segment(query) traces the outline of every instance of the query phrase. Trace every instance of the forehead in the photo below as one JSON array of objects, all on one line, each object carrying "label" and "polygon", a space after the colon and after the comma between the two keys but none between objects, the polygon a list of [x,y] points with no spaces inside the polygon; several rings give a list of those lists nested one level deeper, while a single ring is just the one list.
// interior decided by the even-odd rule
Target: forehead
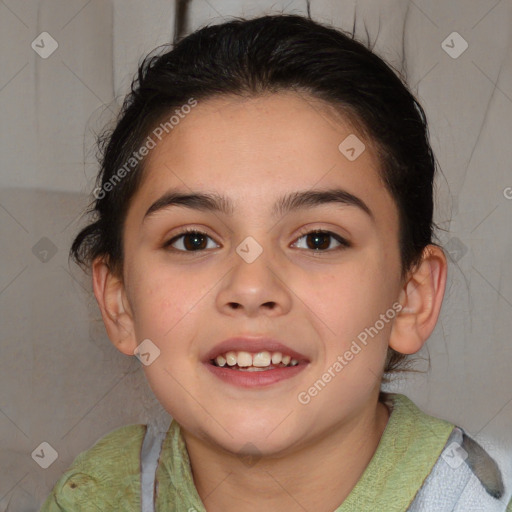
[{"label": "forehead", "polygon": [[[132,201],[132,215],[142,217],[152,202],[169,189],[178,189],[183,192],[200,190],[232,196],[235,208],[241,208],[249,201],[262,207],[291,191],[318,188],[340,187],[372,204],[375,209],[394,209],[394,204],[379,176],[379,164],[372,142],[357,134],[349,121],[320,100],[294,92],[281,92],[257,97],[245,98],[229,96],[219,97],[200,102],[152,149],[146,160],[142,182]],[[347,159],[346,146],[353,146],[361,154],[354,160]]]}]

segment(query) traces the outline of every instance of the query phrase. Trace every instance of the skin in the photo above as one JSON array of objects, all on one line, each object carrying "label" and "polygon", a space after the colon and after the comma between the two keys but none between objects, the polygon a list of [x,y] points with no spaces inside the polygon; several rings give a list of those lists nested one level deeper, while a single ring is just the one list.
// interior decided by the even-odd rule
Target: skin
[{"label": "skin", "polygon": [[[119,350],[128,355],[147,337],[160,349],[160,356],[143,370],[156,397],[182,427],[198,493],[209,512],[239,510],[296,511],[310,510],[331,512],[343,502],[357,482],[375,452],[390,415],[387,407],[377,401],[388,346],[407,354],[418,352],[436,325],[446,284],[446,258],[439,247],[427,246],[422,263],[402,281],[398,240],[398,210],[378,176],[378,163],[370,141],[365,140],[366,149],[355,161],[349,161],[337,147],[354,129],[322,102],[290,91],[253,98],[218,97],[200,103],[149,153],[144,180],[133,198],[127,216],[123,240],[125,259],[122,277],[112,274],[101,257],[93,263],[93,286],[109,337]],[[295,377],[258,390],[235,387],[214,377],[199,360],[221,340],[240,334],[272,336],[307,356],[311,363]],[[362,199],[371,208],[375,221],[355,206],[328,204],[295,211],[274,219],[270,213],[275,200],[289,192],[340,187]],[[227,195],[235,203],[233,216],[172,206],[141,221],[149,206],[171,187],[184,191],[214,191]],[[366,328],[371,326],[397,301],[404,307],[306,406],[297,400],[298,393],[308,390]],[[203,251],[184,252],[184,237],[164,247],[185,226],[208,232]],[[249,235],[261,245],[263,253],[250,265],[236,253],[236,247]],[[314,240],[299,231],[329,230],[352,244],[344,248],[333,238],[326,238],[324,252],[314,251]],[[247,465],[240,455],[259,457],[255,465]]]}]

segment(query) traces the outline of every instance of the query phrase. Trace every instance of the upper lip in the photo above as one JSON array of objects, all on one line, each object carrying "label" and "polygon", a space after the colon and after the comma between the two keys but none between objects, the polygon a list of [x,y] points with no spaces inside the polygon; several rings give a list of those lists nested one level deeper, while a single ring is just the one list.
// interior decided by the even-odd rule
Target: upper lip
[{"label": "upper lip", "polygon": [[205,356],[205,362],[209,362],[217,357],[230,351],[244,351],[254,353],[263,351],[274,352],[280,352],[286,355],[290,355],[294,359],[308,361],[306,356],[292,349],[285,344],[275,339],[267,337],[259,337],[237,336],[225,340],[214,346]]}]

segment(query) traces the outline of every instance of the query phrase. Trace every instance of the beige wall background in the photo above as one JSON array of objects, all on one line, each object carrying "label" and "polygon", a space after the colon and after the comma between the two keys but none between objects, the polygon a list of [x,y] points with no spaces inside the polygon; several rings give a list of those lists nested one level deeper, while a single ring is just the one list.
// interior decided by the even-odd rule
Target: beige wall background
[{"label": "beige wall background", "polygon": [[[142,56],[157,45],[172,41],[175,23],[174,1],[96,0],[2,0],[0,8],[0,511],[35,511],[72,460],[108,432],[125,424],[169,420],[146,386],[138,360],[119,354],[108,341],[88,278],[67,262],[67,253],[73,236],[84,222],[80,215],[87,203],[96,171],[94,136],[115,113]],[[512,1],[451,0],[446,2],[395,0],[384,2],[364,0],[311,0],[311,17],[351,31],[355,23],[357,36],[372,45],[375,51],[407,76],[410,87],[423,104],[429,118],[432,144],[442,172],[437,182],[436,222],[444,229],[438,236],[450,256],[449,281],[440,321],[426,348],[419,355],[431,358],[431,371],[398,380],[389,389],[405,393],[427,412],[460,425],[500,460],[511,482],[512,422],[512,236],[510,227],[512,216]],[[217,23],[229,16],[251,16],[274,12],[307,13],[306,1],[190,0],[186,32],[210,22]],[[45,470],[31,457],[46,442],[57,452],[57,459]],[[49,33],[58,46],[51,55],[43,55],[55,45],[43,32]]]}]

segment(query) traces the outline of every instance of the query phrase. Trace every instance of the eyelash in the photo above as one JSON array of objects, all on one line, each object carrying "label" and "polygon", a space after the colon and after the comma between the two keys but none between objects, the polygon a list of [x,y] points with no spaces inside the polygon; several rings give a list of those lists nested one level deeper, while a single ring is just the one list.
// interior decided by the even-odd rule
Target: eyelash
[{"label": "eyelash", "polygon": [[[317,229],[312,230],[304,230],[300,232],[296,240],[298,240],[309,234],[316,234],[329,235],[337,241],[341,245],[333,249],[328,249],[324,250],[320,249],[308,249],[315,253],[322,253],[343,250],[352,246],[347,240],[336,234],[330,231]],[[186,228],[165,243],[163,248],[169,248],[173,251],[185,253],[202,252],[207,249],[201,249],[194,251],[190,251],[172,248],[171,245],[176,241],[188,234],[196,234],[205,236],[213,240],[207,233],[196,228]]]}]

